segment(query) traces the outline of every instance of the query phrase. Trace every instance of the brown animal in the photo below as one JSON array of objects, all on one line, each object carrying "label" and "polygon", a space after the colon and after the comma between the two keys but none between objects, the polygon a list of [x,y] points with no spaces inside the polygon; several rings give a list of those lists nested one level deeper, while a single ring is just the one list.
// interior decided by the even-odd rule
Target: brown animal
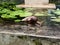
[{"label": "brown animal", "polygon": [[39,22],[37,17],[35,16],[31,16],[27,17],[21,20],[24,21],[31,25],[39,24],[41,26],[43,21],[41,22]]}]

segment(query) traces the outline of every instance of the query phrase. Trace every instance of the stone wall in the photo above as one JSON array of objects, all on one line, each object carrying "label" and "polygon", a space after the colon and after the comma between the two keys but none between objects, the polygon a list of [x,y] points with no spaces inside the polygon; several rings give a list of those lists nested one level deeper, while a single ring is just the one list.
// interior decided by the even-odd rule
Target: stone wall
[{"label": "stone wall", "polygon": [[25,4],[28,5],[37,5],[44,4],[48,4],[49,2],[49,0],[25,0]]},{"label": "stone wall", "polygon": [[60,40],[56,39],[52,39],[44,38],[33,37],[29,36],[31,37],[25,36],[20,36],[14,35],[10,34],[12,35],[8,34],[0,34],[0,45],[60,45]]}]

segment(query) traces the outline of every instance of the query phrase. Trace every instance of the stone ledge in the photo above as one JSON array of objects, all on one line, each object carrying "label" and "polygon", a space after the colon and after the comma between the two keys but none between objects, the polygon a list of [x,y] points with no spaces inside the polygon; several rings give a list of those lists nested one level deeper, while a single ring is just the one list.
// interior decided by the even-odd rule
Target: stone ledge
[{"label": "stone ledge", "polygon": [[23,33],[19,32],[21,33],[18,33],[14,32],[16,33],[10,32],[3,31],[1,32],[0,33],[1,34],[7,34],[12,35],[23,36],[27,36],[36,37],[43,38],[54,39],[60,39],[60,37],[54,36],[49,36],[39,35],[31,34]]},{"label": "stone ledge", "polygon": [[28,8],[26,7],[30,8],[29,7],[37,8],[48,9],[52,9],[56,8],[55,5],[56,4],[52,4],[42,5],[24,5],[20,4],[22,5],[16,5],[16,7],[21,7]]}]

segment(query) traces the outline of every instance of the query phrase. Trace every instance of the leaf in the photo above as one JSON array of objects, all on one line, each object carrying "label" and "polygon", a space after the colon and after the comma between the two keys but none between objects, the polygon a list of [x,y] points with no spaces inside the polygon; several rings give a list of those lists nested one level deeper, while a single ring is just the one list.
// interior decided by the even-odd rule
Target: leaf
[{"label": "leaf", "polygon": [[60,10],[56,10],[52,13],[56,13],[54,14],[60,15]]},{"label": "leaf", "polygon": [[12,15],[3,14],[1,17],[4,18],[8,18],[6,19],[11,18],[18,18]]},{"label": "leaf", "polygon": [[9,13],[11,11],[7,9],[3,9],[2,12],[5,13]]},{"label": "leaf", "polygon": [[12,18],[13,19],[14,18],[18,18],[12,15],[9,15],[8,18]]},{"label": "leaf", "polygon": [[36,13],[35,16],[50,16],[50,14],[38,13]]},{"label": "leaf", "polygon": [[60,18],[55,18],[57,19],[51,19],[51,21],[56,22],[60,22]]},{"label": "leaf", "polygon": [[31,16],[33,14],[30,12],[22,12],[24,13],[20,13],[20,17],[24,17]]},{"label": "leaf", "polygon": [[51,19],[56,19],[56,17],[51,17]]},{"label": "leaf", "polygon": [[0,16],[3,18],[9,18],[7,14],[4,14]]},{"label": "leaf", "polygon": [[16,19],[18,20],[13,20],[16,22],[20,22],[22,20]]}]

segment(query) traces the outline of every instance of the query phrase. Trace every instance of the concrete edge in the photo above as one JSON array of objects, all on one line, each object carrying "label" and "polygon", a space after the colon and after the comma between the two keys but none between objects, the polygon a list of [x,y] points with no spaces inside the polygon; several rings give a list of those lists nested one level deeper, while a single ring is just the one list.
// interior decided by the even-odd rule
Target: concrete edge
[{"label": "concrete edge", "polygon": [[39,35],[31,34],[23,33],[19,33],[7,32],[0,32],[0,34],[7,34],[12,35],[23,36],[30,36],[34,37],[45,38],[56,39],[60,39],[60,37],[53,36],[49,36]]}]

